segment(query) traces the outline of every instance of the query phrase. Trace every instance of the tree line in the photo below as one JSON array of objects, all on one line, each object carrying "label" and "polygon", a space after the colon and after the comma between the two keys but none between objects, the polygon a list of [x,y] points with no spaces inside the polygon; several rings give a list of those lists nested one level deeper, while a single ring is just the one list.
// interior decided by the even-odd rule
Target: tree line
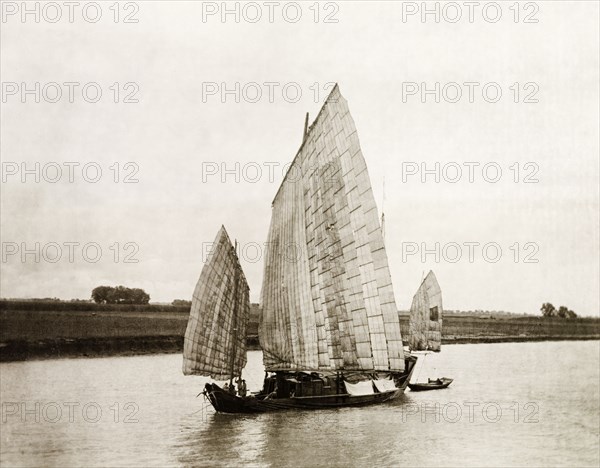
[{"label": "tree line", "polygon": [[92,290],[91,296],[94,301],[99,304],[149,304],[150,296],[143,289],[137,288],[129,288],[122,286],[113,287],[107,286],[98,286]]},{"label": "tree line", "polygon": [[550,303],[543,303],[540,309],[544,317],[549,317],[572,318],[576,318],[577,314],[573,311],[569,309],[565,306],[561,306],[557,309]]}]

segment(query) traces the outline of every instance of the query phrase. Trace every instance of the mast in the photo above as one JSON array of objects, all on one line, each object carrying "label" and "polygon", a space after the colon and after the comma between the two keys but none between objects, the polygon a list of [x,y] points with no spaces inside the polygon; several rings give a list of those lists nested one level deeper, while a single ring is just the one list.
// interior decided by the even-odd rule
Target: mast
[{"label": "mast", "polygon": [[[236,264],[234,273],[233,314],[233,326],[232,330],[233,340],[232,350],[230,362],[230,379],[229,384],[231,389],[235,370],[234,368],[237,348],[237,339],[238,341],[237,328],[238,296],[238,292],[239,270],[238,265]],[[239,262],[237,255],[237,240],[235,240],[233,254]]]},{"label": "mast", "polygon": [[307,111],[305,119],[303,135],[302,142],[303,144],[307,136],[308,132],[309,113]]},{"label": "mast", "polygon": [[381,226],[382,236],[385,243],[385,217],[384,213],[385,193],[385,175],[383,178],[383,189],[381,215]]}]

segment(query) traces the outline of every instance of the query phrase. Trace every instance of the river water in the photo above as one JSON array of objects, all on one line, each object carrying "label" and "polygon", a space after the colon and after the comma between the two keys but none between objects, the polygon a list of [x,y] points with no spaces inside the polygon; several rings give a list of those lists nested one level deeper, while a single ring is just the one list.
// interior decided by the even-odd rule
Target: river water
[{"label": "river water", "polygon": [[[429,354],[415,372],[423,381],[430,377],[447,376],[456,379],[449,389],[422,393],[407,392],[401,399],[380,406],[308,412],[302,411],[243,416],[216,414],[198,393],[206,379],[182,376],[180,354],[128,357],[52,360],[0,364],[2,412],[0,465],[7,466],[344,466],[522,466],[526,465],[593,466],[600,465],[599,341],[557,342],[452,345],[444,347],[442,354]],[[250,351],[244,375],[252,391],[262,386],[261,352]]]}]

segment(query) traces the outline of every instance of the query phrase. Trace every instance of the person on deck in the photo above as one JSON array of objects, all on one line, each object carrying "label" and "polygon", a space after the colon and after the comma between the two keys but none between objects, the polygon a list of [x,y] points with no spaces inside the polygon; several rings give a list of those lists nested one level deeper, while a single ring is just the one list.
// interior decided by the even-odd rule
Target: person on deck
[{"label": "person on deck", "polygon": [[247,388],[245,380],[242,379],[241,382],[238,383],[238,393],[240,397],[246,397],[247,392]]}]

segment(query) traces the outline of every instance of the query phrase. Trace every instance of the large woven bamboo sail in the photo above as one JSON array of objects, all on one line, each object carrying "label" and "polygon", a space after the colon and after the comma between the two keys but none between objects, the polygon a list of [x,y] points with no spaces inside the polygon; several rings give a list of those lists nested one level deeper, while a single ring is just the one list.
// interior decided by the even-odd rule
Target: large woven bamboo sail
[{"label": "large woven bamboo sail", "polygon": [[183,358],[183,374],[209,376],[218,380],[224,380],[230,378],[233,370],[233,376],[239,376],[246,363],[246,331],[249,314],[249,288],[234,249],[224,227],[221,227],[213,244],[211,252],[203,268],[193,295],[191,310],[185,335]]},{"label": "large woven bamboo sail", "polygon": [[273,202],[272,217],[268,239],[261,303],[260,341],[267,370],[404,370],[404,356],[398,316],[378,214],[365,162],[361,150],[355,126],[346,102],[336,85],[309,130]]},{"label": "large woven bamboo sail", "polygon": [[433,272],[430,271],[421,284],[413,299],[410,312],[409,327],[410,332],[409,341],[409,346],[412,351],[423,350],[441,351],[441,343],[442,314],[443,314],[441,289]]}]

